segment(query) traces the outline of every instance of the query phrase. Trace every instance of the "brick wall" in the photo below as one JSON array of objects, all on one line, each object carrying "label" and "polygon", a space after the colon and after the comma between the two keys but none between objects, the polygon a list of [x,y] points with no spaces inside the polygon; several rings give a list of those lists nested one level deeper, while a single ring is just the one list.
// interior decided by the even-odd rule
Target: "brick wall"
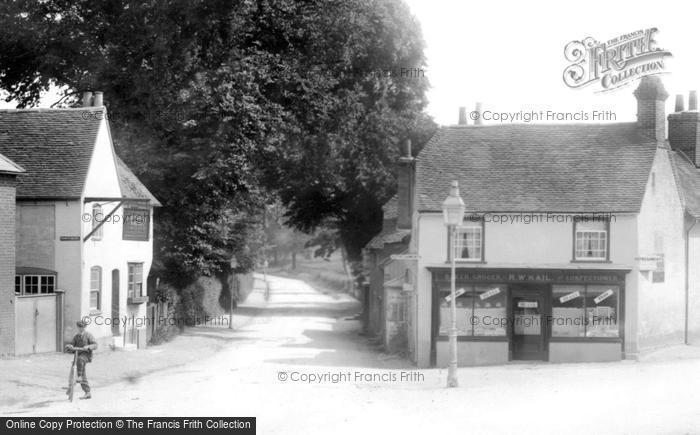
[{"label": "brick wall", "polygon": [[15,176],[0,175],[0,355],[14,354],[15,342],[15,309],[14,304],[15,300],[14,291],[15,259]]}]

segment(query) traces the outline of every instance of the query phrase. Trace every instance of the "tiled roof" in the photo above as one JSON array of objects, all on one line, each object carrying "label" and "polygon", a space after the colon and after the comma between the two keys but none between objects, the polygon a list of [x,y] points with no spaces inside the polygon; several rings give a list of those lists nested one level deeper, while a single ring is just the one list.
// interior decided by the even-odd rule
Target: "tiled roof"
[{"label": "tiled roof", "polygon": [[367,243],[366,248],[369,249],[382,249],[385,244],[398,243],[404,242],[406,238],[410,236],[412,230],[404,229],[400,230],[396,229],[396,219],[384,220],[384,226],[383,230]]},{"label": "tiled roof", "polygon": [[118,175],[122,197],[134,199],[146,199],[150,201],[152,206],[161,206],[161,204],[141,182],[121,159],[115,155]]},{"label": "tiled roof", "polygon": [[16,164],[1,154],[0,155],[0,173],[9,174],[16,174],[23,173],[26,171],[22,167]]},{"label": "tiled roof", "polygon": [[86,177],[100,123],[102,107],[89,107],[76,109],[52,109],[0,110],[0,152],[24,168],[27,173],[17,179],[17,198],[80,198]]},{"label": "tiled roof", "polygon": [[691,215],[695,217],[700,217],[700,171],[683,153],[676,151],[670,151],[671,156],[671,160],[674,166],[674,173],[677,179],[686,211]]},{"label": "tiled roof", "polygon": [[638,212],[655,153],[656,144],[638,132],[635,122],[609,124],[577,124],[555,125],[537,124],[485,126],[462,126],[442,127],[432,138],[418,156],[416,174],[417,206],[420,211],[439,211],[448,192],[451,180],[458,180],[467,211],[480,212],[496,211],[535,212]]},{"label": "tiled roof", "polygon": [[396,219],[398,216],[398,194],[396,194],[384,204],[382,208],[383,212],[383,220],[392,219]]}]

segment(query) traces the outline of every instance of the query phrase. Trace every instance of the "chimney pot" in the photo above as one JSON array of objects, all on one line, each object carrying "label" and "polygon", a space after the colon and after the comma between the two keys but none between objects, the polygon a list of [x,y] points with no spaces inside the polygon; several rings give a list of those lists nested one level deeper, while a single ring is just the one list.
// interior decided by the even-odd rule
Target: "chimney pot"
[{"label": "chimney pot", "polygon": [[689,110],[694,111],[698,110],[697,103],[697,91],[693,90],[689,92],[688,109]]},{"label": "chimney pot", "polygon": [[460,107],[459,110],[459,114],[458,125],[467,125],[466,108],[467,107]]},{"label": "chimney pot", "polygon": [[675,106],[675,112],[680,112],[684,111],[684,99],[682,94],[678,94],[676,95]]},{"label": "chimney pot", "polygon": [[475,106],[475,111],[478,115],[475,120],[474,124],[477,125],[482,125],[482,115],[481,117],[482,109],[482,104],[481,102],[477,102]]},{"label": "chimney pot", "polygon": [[99,107],[103,106],[103,92],[94,92],[93,106],[95,107]]},{"label": "chimney pot", "polygon": [[87,92],[83,92],[82,103],[82,107],[90,107],[92,102],[92,92],[86,91]]},{"label": "chimney pot", "polygon": [[412,158],[411,139],[409,138],[405,140],[404,147],[404,157],[408,158]]}]

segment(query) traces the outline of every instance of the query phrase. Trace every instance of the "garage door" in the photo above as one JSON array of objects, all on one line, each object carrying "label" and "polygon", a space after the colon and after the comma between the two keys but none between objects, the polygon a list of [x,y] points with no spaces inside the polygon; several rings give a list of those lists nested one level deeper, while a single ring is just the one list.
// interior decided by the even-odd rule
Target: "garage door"
[{"label": "garage door", "polygon": [[15,351],[17,355],[46,352],[55,352],[57,349],[56,336],[57,317],[56,300],[56,294],[48,294],[50,295],[22,296],[16,298],[16,347]]}]

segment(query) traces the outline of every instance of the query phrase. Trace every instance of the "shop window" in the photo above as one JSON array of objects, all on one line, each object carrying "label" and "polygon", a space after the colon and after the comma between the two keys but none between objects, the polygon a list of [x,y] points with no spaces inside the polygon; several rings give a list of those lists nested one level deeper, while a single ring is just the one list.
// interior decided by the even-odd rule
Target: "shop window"
[{"label": "shop window", "polygon": [[150,213],[148,209],[129,208],[125,208],[124,211],[123,236],[123,240],[144,241],[149,241],[150,219]]},{"label": "shop window", "polygon": [[585,337],[585,332],[586,313],[585,306],[585,286],[567,285],[554,285],[552,288],[552,312],[551,329],[553,337]]},{"label": "shop window", "polygon": [[475,336],[506,336],[507,317],[506,306],[506,285],[478,285],[475,287],[474,306],[474,312],[472,321]]},{"label": "shop window", "polygon": [[[101,240],[103,236],[103,225],[99,225],[103,222],[104,217],[102,213],[102,208],[100,204],[93,204],[92,211],[92,230],[95,231],[92,235],[92,240]],[[97,229],[95,232],[96,227]]]},{"label": "shop window", "polygon": [[575,252],[575,260],[592,261],[608,260],[608,233],[609,226],[607,221],[603,220],[577,221],[574,223],[575,229]]},{"label": "shop window", "polygon": [[[457,294],[464,292],[456,298],[457,314],[457,322],[458,336],[505,336],[507,322],[506,299],[506,286],[502,284],[492,285],[458,285]],[[446,284],[440,287],[439,334],[444,336],[449,334],[451,326],[451,313],[450,300],[446,299],[450,294],[450,285]]]},{"label": "shop window", "polygon": [[465,224],[457,228],[456,231],[454,243],[454,249],[455,261],[482,261],[483,222],[466,222]]},{"label": "shop window", "polygon": [[90,269],[90,311],[99,311],[101,306],[101,288],[102,282],[101,267],[95,266]]},{"label": "shop window", "polygon": [[143,286],[143,263],[128,263],[128,298],[134,298],[143,296],[142,290]]},{"label": "shop window", "polygon": [[[457,316],[456,314],[458,335],[463,336],[469,336],[473,335],[473,329],[470,320],[473,314],[474,299],[473,286],[470,285],[466,286],[458,286],[457,292],[464,290],[464,293],[456,297]],[[440,288],[439,295],[439,335],[448,335],[451,327],[451,301],[447,299],[450,294],[450,284],[446,284]]]},{"label": "shop window", "polygon": [[595,286],[591,285],[586,287],[586,337],[619,337],[619,331],[618,322],[619,314],[619,288],[616,286]]}]

